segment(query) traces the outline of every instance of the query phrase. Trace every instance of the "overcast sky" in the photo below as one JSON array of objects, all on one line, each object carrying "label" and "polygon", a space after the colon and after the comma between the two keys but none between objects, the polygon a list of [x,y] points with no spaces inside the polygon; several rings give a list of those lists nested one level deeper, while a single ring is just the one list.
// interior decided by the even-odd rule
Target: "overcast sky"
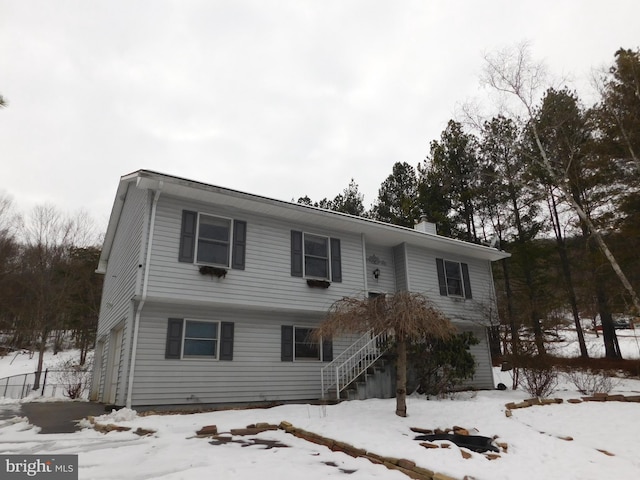
[{"label": "overcast sky", "polygon": [[9,105],[0,111],[0,193],[9,194],[21,212],[47,202],[70,214],[82,207],[101,225],[106,225],[120,175],[144,168],[288,201],[308,194],[314,200],[337,195],[355,178],[369,208],[395,162],[420,163],[463,101],[488,95],[479,82],[484,53],[528,40],[534,57],[545,61],[552,73],[569,77],[586,98],[591,68],[612,65],[616,49],[640,46],[640,0],[566,1],[315,0],[263,1],[0,0],[0,91]]}]

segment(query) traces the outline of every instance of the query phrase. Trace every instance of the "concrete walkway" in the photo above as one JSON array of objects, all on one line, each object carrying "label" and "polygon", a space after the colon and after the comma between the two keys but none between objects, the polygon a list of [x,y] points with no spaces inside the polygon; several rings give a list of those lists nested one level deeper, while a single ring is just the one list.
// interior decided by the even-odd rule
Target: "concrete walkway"
[{"label": "concrete walkway", "polygon": [[103,404],[88,402],[82,402],[69,401],[65,402],[34,402],[21,404],[19,415],[28,417],[30,423],[41,428],[39,434],[69,433],[80,430],[77,424],[78,421],[89,416],[98,416],[107,413]]}]

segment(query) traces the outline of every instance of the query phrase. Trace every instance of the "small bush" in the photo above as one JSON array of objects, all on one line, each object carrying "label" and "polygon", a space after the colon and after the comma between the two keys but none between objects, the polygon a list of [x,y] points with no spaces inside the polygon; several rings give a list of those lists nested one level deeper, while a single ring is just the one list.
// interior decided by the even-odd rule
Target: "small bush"
[{"label": "small bush", "polygon": [[544,359],[537,357],[527,359],[521,366],[519,377],[519,385],[532,396],[537,397],[548,397],[556,390],[558,383],[558,370],[551,363]]},{"label": "small bush", "polygon": [[585,395],[592,395],[596,393],[608,393],[616,386],[615,375],[611,372],[602,370],[586,369],[568,370],[565,374],[575,386],[579,392]]},{"label": "small bush", "polygon": [[71,399],[77,399],[82,397],[89,388],[93,364],[93,358],[89,357],[84,365],[79,365],[76,359],[71,358],[57,365],[55,373],[56,382],[64,387],[64,395]]},{"label": "small bush", "polygon": [[409,358],[415,368],[418,382],[419,382],[418,393],[443,397],[449,392],[453,391],[457,388],[467,379],[472,378],[475,373],[476,366],[474,358],[469,350],[470,346],[480,342],[469,331],[453,336],[447,340],[441,340],[433,339],[411,345],[409,349]]}]

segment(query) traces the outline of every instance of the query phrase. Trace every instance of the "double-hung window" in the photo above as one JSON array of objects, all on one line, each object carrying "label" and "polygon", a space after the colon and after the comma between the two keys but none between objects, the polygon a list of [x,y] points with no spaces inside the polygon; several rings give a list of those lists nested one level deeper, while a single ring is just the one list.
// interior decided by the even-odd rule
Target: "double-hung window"
[{"label": "double-hung window", "polygon": [[197,241],[196,248],[196,262],[200,264],[215,265],[223,267],[228,267],[229,263],[231,236],[231,220],[223,218],[200,214],[199,216]]},{"label": "double-hung window", "polygon": [[219,322],[214,322],[185,320],[184,336],[183,343],[183,357],[204,357],[217,358],[219,331]]},{"label": "double-hung window", "polygon": [[465,263],[437,258],[436,262],[440,293],[442,296],[458,297],[472,299],[471,286],[468,265]]},{"label": "double-hung window", "polygon": [[464,293],[463,286],[461,267],[459,262],[454,262],[445,260],[444,263],[445,276],[447,288],[447,294],[450,296],[458,296],[462,297]]},{"label": "double-hung window", "polygon": [[342,282],[341,245],[340,239],[321,235],[292,230],[291,233],[291,275],[295,277],[303,277],[312,280],[319,280],[337,282]]},{"label": "double-hung window", "polygon": [[331,361],[333,358],[333,346],[330,340],[321,341],[313,337],[313,328],[284,325],[281,328],[281,361]]},{"label": "double-hung window", "polygon": [[214,320],[201,320],[178,318],[168,318],[165,357],[166,359],[198,359],[233,360],[234,328],[234,323]]},{"label": "double-hung window", "polygon": [[319,342],[311,337],[313,330],[309,328],[294,327],[294,360],[321,360],[321,351]]},{"label": "double-hung window", "polygon": [[305,277],[311,278],[330,279],[329,252],[329,238],[321,236],[304,233],[304,266]]},{"label": "double-hung window", "polygon": [[247,222],[240,220],[227,218],[185,210],[182,213],[182,223],[181,228],[178,261],[183,262],[211,266],[244,270],[245,266],[245,257],[247,237]]}]

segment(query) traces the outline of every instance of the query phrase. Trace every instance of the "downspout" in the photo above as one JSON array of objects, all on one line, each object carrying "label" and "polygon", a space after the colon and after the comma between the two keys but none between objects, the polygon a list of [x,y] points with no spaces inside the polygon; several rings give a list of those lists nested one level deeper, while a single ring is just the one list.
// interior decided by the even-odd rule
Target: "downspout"
[{"label": "downspout", "polygon": [[364,290],[368,295],[368,277],[367,270],[366,249],[365,236],[363,232],[361,235],[361,242],[363,265],[363,278]]},{"label": "downspout", "polygon": [[409,261],[409,255],[406,242],[403,245],[405,269],[406,287],[408,292],[411,292],[411,284],[410,279],[411,277],[409,269],[410,268]]},{"label": "downspout", "polygon": [[148,232],[148,236],[142,293],[138,305],[134,319],[133,341],[131,354],[130,369],[128,377],[128,384],[126,400],[125,404],[126,408],[131,408],[132,398],[132,393],[134,378],[134,374],[136,359],[140,319],[141,313],[147,297],[150,262],[155,224],[157,205],[163,184],[163,181],[160,181],[157,189],[153,191],[154,195],[152,202],[151,217]]}]

